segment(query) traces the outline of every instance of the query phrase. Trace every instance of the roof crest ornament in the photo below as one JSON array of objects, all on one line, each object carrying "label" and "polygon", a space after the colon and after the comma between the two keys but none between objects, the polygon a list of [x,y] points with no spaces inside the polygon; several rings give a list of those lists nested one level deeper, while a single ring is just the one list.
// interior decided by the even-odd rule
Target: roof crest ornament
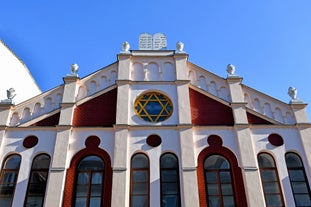
[{"label": "roof crest ornament", "polygon": [[14,88],[11,88],[6,91],[7,93],[7,99],[1,100],[1,101],[0,103],[5,104],[14,104],[13,99],[16,95],[16,92]]},{"label": "roof crest ornament", "polygon": [[139,50],[166,50],[167,48],[167,40],[166,36],[162,33],[156,33],[153,35],[152,35],[149,33],[141,33],[139,37]]},{"label": "roof crest ornament", "polygon": [[288,88],[288,95],[289,95],[291,99],[289,103],[292,104],[303,103],[302,101],[297,98],[297,92],[298,92],[296,88],[292,86]]}]

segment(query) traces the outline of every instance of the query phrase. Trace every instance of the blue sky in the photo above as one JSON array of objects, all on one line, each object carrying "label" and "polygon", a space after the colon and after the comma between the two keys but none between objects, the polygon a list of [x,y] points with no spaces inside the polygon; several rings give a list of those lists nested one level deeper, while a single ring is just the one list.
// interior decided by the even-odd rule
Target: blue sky
[{"label": "blue sky", "polygon": [[[39,1],[30,0],[24,1],[2,1],[0,3],[0,37],[27,66],[43,91],[47,91],[63,83],[62,78],[69,73],[69,68],[72,63],[77,63],[79,67],[79,76],[83,77],[95,71],[116,61],[116,55],[121,51],[121,42],[128,41],[133,49],[138,49],[138,37],[140,33],[147,32],[153,34],[159,32],[166,34],[168,43],[168,49],[175,49],[175,42],[182,41],[185,45],[184,50],[190,55],[188,60],[222,77],[226,77],[226,65],[230,63],[236,66],[236,73],[243,77],[243,83],[260,91],[287,103],[290,99],[287,93],[288,86],[295,86],[298,90],[298,98],[311,105],[311,87],[310,83],[311,71],[311,0],[305,0],[294,1],[288,0],[262,0],[258,1],[240,0],[205,0],[191,1],[163,0],[153,1],[149,0],[115,1],[83,0],[49,1],[45,0]],[[308,106],[308,114],[311,119],[311,106]]]}]

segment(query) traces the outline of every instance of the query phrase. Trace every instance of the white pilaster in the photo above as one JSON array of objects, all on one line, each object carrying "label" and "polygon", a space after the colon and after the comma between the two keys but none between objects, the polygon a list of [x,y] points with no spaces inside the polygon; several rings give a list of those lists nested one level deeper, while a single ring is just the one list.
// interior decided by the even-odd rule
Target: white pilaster
[{"label": "white pilaster", "polygon": [[248,204],[250,206],[265,206],[265,203],[260,184],[261,183],[260,176],[257,164],[257,158],[250,128],[249,128],[245,106],[248,103],[244,103],[244,96],[243,91],[241,87],[242,78],[235,76],[228,76],[227,81],[229,88],[232,103],[231,104],[232,109],[234,118],[236,135],[236,140],[239,148],[240,156],[239,162],[243,172],[244,182]]},{"label": "white pilaster", "polygon": [[121,207],[125,207],[128,206],[129,202],[129,172],[128,165],[129,167],[128,160],[128,147],[129,149],[128,140],[128,129],[123,128],[119,128],[116,126],[117,128],[115,133],[114,154],[113,166],[112,167],[113,173],[112,178],[113,176],[112,189],[112,201],[111,206]]},{"label": "white pilaster", "polygon": [[61,207],[62,203],[64,185],[66,177],[66,169],[68,164],[67,161],[67,155],[69,147],[69,142],[71,135],[71,127],[74,114],[75,103],[75,99],[78,87],[76,82],[80,79],[75,76],[68,76],[64,78],[65,86],[61,105],[61,109],[59,123],[57,127],[57,131],[55,144],[54,149],[54,153],[52,157],[52,161],[50,173],[49,178],[49,182],[47,186],[46,198],[45,203],[54,204],[52,205]]}]

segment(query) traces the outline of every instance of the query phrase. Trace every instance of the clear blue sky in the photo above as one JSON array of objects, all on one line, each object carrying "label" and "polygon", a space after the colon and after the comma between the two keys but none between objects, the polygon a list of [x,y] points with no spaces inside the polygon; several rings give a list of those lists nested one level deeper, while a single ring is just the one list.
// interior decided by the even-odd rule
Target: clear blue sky
[{"label": "clear blue sky", "polygon": [[72,63],[79,63],[79,76],[83,77],[95,71],[116,61],[116,55],[121,49],[121,42],[128,41],[131,45],[131,49],[138,49],[138,37],[140,33],[145,32],[153,33],[160,32],[166,34],[168,42],[168,49],[175,49],[175,42],[182,41],[185,45],[184,49],[189,55],[189,60],[194,63],[222,77],[226,77],[226,65],[230,63],[236,66],[236,73],[243,77],[243,83],[249,86],[287,103],[290,99],[287,93],[288,86],[295,86],[298,90],[298,98],[309,104],[308,113],[311,118],[311,8],[311,0],[262,0],[258,1],[240,0],[203,0],[191,1],[169,0],[147,1],[138,0],[126,1],[74,0],[36,1],[32,0],[22,1],[9,1],[1,0],[0,5],[0,37],[28,67],[42,90],[46,91],[63,83],[62,78],[69,73],[69,68]]}]

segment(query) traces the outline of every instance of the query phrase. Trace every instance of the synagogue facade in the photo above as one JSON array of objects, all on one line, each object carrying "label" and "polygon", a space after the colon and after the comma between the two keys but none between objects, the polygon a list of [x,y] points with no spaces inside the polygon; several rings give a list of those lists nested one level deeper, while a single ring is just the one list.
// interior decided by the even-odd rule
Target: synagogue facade
[{"label": "synagogue facade", "polygon": [[78,77],[78,65],[72,65],[70,74],[63,78],[63,84],[18,104],[8,101],[0,102],[0,206],[93,207],[206,207],[311,206],[310,190],[311,172],[311,126],[306,113],[306,104],[296,98],[295,88],[288,90],[292,101],[285,103],[242,83],[242,77],[236,75],[234,65],[228,64],[226,77],[221,77],[188,61],[188,55],[183,50],[183,42],[178,42],[175,50],[158,49],[150,48],[131,50],[129,43],[125,42],[115,62],[83,78]]}]

